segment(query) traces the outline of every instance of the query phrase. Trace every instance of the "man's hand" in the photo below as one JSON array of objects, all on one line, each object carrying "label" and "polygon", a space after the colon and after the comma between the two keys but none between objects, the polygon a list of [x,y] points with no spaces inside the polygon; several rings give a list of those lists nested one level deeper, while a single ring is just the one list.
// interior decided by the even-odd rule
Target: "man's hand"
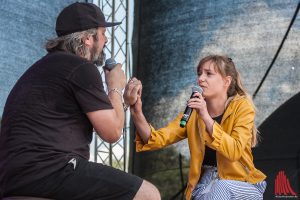
[{"label": "man's hand", "polygon": [[123,90],[126,84],[126,77],[124,72],[121,67],[122,67],[121,64],[118,63],[113,69],[109,71],[110,70],[104,70],[105,72],[105,78],[108,89],[109,90],[115,88],[119,89],[121,91]]},{"label": "man's hand", "polygon": [[130,105],[130,106],[135,104],[139,96],[140,98],[142,94],[142,86],[141,81],[133,77],[128,82],[125,88],[124,95],[123,93],[123,97],[125,104]]}]

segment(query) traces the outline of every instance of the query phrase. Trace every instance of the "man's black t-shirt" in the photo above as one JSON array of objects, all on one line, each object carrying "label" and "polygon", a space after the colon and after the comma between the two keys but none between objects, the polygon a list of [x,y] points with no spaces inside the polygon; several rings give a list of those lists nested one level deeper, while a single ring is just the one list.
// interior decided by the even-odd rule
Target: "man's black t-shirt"
[{"label": "man's black t-shirt", "polygon": [[48,54],[28,69],[18,81],[10,93],[6,102],[2,119],[0,139],[0,186],[1,190],[8,191],[44,177],[56,171],[65,166],[72,156],[79,156],[89,160],[89,145],[92,139],[92,132],[93,128],[86,115],[87,112],[105,109],[112,109],[112,106],[104,90],[100,74],[96,66],[84,59],[70,53],[62,52],[55,52]]}]

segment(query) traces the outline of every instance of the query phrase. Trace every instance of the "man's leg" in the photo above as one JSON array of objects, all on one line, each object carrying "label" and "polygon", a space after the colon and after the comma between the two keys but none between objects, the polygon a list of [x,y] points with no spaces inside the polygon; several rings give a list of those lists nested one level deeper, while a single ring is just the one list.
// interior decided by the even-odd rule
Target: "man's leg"
[{"label": "man's leg", "polygon": [[79,157],[70,159],[75,161],[73,162],[67,162],[65,167],[58,171],[42,179],[26,185],[13,191],[6,192],[5,196],[28,196],[41,197],[62,200],[68,199],[77,200],[133,200],[138,191],[142,188],[141,193],[141,199],[156,199],[151,196],[147,197],[148,193],[154,193],[154,188],[157,194],[158,193],[156,188],[152,184],[148,183],[144,187],[144,180],[136,176],[108,166],[97,163],[89,162],[86,160]]},{"label": "man's leg", "polygon": [[134,200],[159,200],[161,199],[160,194],[158,190],[154,185],[147,181],[143,180],[141,187],[139,189],[136,194],[134,198]]}]

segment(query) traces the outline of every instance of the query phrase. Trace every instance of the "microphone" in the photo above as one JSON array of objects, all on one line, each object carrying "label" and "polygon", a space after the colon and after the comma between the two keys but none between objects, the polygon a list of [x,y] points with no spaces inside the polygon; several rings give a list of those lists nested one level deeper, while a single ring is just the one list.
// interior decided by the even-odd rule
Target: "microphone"
[{"label": "microphone", "polygon": [[104,64],[103,68],[110,71],[111,70],[115,67],[117,63],[116,62],[113,58],[110,58],[105,61],[105,66]]},{"label": "microphone", "polygon": [[[180,121],[180,127],[184,128],[186,125],[192,113],[193,109],[187,106],[185,109],[184,113]],[[203,90],[200,86],[193,86],[192,89],[192,93],[190,98],[193,98],[193,95],[196,93],[194,92],[199,92],[202,96]]]}]

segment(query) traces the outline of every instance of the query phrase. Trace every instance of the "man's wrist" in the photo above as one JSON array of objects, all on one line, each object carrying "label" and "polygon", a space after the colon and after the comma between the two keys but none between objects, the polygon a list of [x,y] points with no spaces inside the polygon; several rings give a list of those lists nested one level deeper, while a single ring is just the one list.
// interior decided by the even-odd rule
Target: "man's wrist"
[{"label": "man's wrist", "polygon": [[117,95],[118,93],[120,97],[123,98],[122,93],[118,88],[113,88],[108,90],[108,95],[113,92],[117,93]]},{"label": "man's wrist", "polygon": [[[117,88],[113,88],[109,90],[108,93],[109,94],[113,92],[117,93],[121,98],[122,100],[123,98],[123,96],[121,91]],[[125,113],[126,112],[130,106],[131,105],[129,105],[124,102],[122,103],[123,107]]]}]

